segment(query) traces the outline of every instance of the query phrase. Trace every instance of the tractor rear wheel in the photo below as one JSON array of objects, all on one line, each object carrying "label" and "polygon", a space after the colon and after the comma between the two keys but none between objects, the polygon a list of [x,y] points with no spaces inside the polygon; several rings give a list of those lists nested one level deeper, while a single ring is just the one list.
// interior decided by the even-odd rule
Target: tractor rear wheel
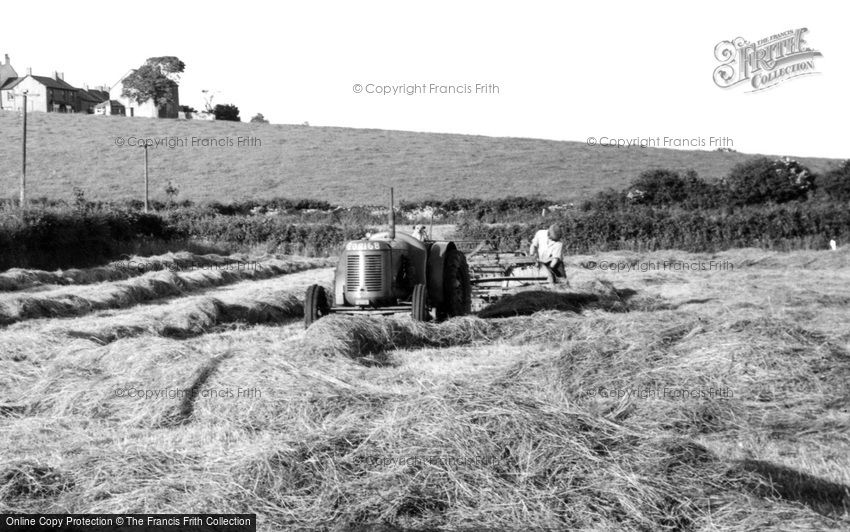
[{"label": "tractor rear wheel", "polygon": [[447,317],[467,315],[471,310],[471,286],[468,265],[464,254],[454,248],[446,253],[444,265],[444,277],[443,281],[444,295],[440,314]]},{"label": "tractor rear wheel", "polygon": [[428,321],[430,315],[427,304],[427,290],[425,284],[418,284],[414,287],[412,299],[412,318],[416,321]]},{"label": "tractor rear wheel", "polygon": [[305,300],[304,310],[305,328],[309,327],[312,323],[329,314],[329,308],[326,289],[320,285],[311,285],[307,290]]}]

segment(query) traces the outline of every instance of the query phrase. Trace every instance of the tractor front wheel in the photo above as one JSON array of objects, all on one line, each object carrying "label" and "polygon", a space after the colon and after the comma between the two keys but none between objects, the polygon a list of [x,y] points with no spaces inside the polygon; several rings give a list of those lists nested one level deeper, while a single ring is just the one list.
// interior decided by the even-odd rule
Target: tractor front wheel
[{"label": "tractor front wheel", "polygon": [[425,284],[418,284],[414,287],[412,299],[412,318],[416,321],[428,321],[430,316],[427,304],[427,290]]},{"label": "tractor front wheel", "polygon": [[305,328],[309,327],[312,323],[329,314],[329,308],[326,289],[320,285],[311,285],[307,290],[305,300],[304,310]]}]

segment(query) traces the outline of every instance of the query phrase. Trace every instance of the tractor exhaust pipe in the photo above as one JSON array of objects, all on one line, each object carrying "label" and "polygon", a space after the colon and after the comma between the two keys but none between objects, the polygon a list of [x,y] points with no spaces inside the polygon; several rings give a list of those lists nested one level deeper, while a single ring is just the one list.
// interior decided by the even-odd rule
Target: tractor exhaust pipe
[{"label": "tractor exhaust pipe", "polygon": [[394,240],[396,236],[395,220],[394,205],[394,192],[392,186],[390,189],[390,198],[389,221],[389,234],[390,240]]}]

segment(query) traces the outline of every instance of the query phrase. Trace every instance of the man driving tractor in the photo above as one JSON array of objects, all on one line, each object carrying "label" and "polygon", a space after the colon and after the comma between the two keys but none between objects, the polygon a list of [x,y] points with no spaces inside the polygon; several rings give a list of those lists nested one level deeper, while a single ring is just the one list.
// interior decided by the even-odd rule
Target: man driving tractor
[{"label": "man driving tractor", "polygon": [[547,229],[542,229],[536,232],[532,241],[530,248],[530,255],[535,257],[538,263],[546,267],[550,283],[554,284],[558,283],[560,279],[566,280],[566,276],[563,258],[563,245],[560,240],[562,236],[561,229],[557,224],[553,224]]}]

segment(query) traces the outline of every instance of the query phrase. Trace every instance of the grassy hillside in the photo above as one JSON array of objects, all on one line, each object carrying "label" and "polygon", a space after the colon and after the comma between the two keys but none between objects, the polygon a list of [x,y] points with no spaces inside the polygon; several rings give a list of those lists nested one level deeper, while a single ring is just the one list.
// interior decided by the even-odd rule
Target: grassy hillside
[{"label": "grassy hillside", "polygon": [[[164,186],[170,179],[180,187],[179,199],[227,201],[246,197],[314,197],[346,205],[383,203],[382,186],[394,185],[404,200],[457,197],[495,198],[504,196],[541,194],[570,202],[609,187],[621,188],[641,171],[649,168],[694,169],[704,178],[720,177],[733,165],[748,158],[745,154],[657,149],[588,147],[585,143],[409,132],[281,125],[141,119],[34,113],[29,116],[29,197],[71,198],[73,187],[82,187],[89,199],[139,198],[143,194],[141,149],[116,145],[116,137],[174,137],[185,139],[189,145],[172,149],[161,147],[151,151],[151,195],[164,199]],[[0,198],[17,194],[20,165],[21,117],[16,113],[0,111]],[[233,139],[234,146],[215,147],[191,146],[192,138]],[[832,164],[828,159],[805,159],[801,161],[817,172]],[[237,137],[256,137],[261,146],[236,146]]]}]

